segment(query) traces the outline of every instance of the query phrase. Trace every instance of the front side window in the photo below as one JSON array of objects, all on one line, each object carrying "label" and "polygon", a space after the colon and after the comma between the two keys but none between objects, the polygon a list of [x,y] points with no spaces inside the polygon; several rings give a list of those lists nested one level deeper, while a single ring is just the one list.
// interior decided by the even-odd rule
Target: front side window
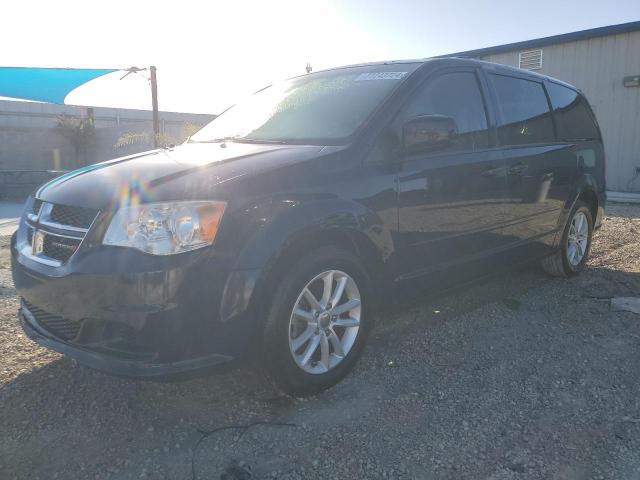
[{"label": "front side window", "polygon": [[471,72],[455,72],[441,75],[431,80],[415,94],[408,104],[403,116],[405,120],[418,116],[429,115],[442,115],[454,119],[457,131],[454,142],[448,147],[447,151],[475,150],[487,148],[489,139],[486,114],[481,91],[475,74]]},{"label": "front side window", "polygon": [[551,82],[548,83],[548,90],[556,121],[556,125],[559,139],[564,140],[595,139],[599,138],[598,130],[592,115],[583,96],[579,95],[576,91],[567,87]]},{"label": "front side window", "polygon": [[197,142],[213,142],[223,140],[288,143],[333,144],[345,143],[365,122],[374,111],[420,64],[415,63],[365,66],[338,69],[298,77],[268,87],[254,94],[226,111],[194,135],[190,140]]},{"label": "front side window", "polygon": [[501,75],[491,74],[490,76],[497,99],[497,109],[500,115],[500,120],[498,128],[498,137],[501,145],[520,145],[542,143],[549,143],[555,141],[552,118],[543,85],[539,82]]}]

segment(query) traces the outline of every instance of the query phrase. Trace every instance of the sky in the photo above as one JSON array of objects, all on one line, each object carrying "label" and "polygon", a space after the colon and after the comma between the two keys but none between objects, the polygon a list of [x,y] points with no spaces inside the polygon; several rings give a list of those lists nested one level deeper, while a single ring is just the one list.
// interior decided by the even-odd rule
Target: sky
[{"label": "sky", "polygon": [[[3,3],[0,35],[0,66],[74,67],[79,68],[117,68],[157,66],[159,106],[161,110],[203,113],[219,113],[244,95],[280,79],[304,73],[308,61],[314,70],[354,63],[395,59],[420,58],[640,20],[639,0],[537,0],[533,2],[466,0],[343,0],[194,1],[132,0],[22,0]],[[150,87],[144,72],[121,80],[122,72],[115,72],[80,87],[67,96],[66,104],[150,109]]]}]

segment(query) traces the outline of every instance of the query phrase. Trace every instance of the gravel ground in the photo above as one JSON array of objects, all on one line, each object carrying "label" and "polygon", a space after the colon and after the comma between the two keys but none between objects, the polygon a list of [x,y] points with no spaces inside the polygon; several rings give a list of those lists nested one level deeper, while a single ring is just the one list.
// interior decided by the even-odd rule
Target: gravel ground
[{"label": "gravel ground", "polygon": [[[159,384],[115,378],[85,369],[32,343],[21,333],[14,315],[19,304],[10,279],[7,243],[0,244],[0,479],[123,479],[127,478],[192,479],[192,459],[197,479],[246,479],[250,467],[254,478],[305,479],[335,478],[640,479],[640,315],[610,310],[609,296],[640,296],[640,206],[610,206],[602,231],[597,233],[589,268],[579,277],[568,280],[547,278],[535,268],[480,282],[476,286],[385,312],[356,371],[333,390],[303,401],[279,397],[256,375],[244,369],[181,383]],[[199,431],[230,425],[243,425],[263,421],[294,425],[264,425],[219,431],[204,437]]]}]

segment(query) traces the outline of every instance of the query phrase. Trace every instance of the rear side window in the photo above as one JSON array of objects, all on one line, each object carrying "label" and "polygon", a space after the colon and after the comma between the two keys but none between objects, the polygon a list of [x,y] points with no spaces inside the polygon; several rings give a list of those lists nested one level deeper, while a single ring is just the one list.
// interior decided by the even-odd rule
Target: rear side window
[{"label": "rear side window", "polygon": [[542,84],[538,82],[507,76],[491,74],[490,76],[497,99],[497,109],[500,114],[500,122],[498,128],[498,135],[501,145],[519,145],[539,143],[547,143],[555,141],[552,118],[545,92]]},{"label": "rear side window", "polygon": [[450,117],[455,121],[457,129],[456,141],[447,151],[477,150],[488,147],[488,132],[487,119],[481,91],[475,74],[471,72],[455,72],[441,75],[431,80],[414,95],[406,108],[404,115],[405,119],[421,115],[429,115],[436,114]]},{"label": "rear side window", "polygon": [[551,82],[548,85],[548,90],[551,101],[556,122],[556,126],[559,140],[598,139],[599,135],[597,127],[590,110],[587,105],[585,98],[574,90],[558,84]]}]

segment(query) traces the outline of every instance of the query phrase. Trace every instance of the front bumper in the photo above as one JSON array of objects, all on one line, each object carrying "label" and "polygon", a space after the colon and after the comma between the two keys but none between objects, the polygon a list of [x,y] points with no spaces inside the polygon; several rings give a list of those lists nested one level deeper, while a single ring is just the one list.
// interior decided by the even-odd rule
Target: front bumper
[{"label": "front bumper", "polygon": [[232,271],[225,259],[217,257],[210,248],[169,257],[156,257],[129,249],[98,246],[78,251],[62,269],[40,264],[21,254],[14,239],[11,247],[14,284],[23,300],[19,315],[25,333],[39,344],[74,358],[89,367],[119,375],[152,378],[167,377],[216,366],[243,357],[251,343],[251,332],[255,331],[249,305],[259,270]]},{"label": "front bumper", "polygon": [[114,353],[110,355],[102,352],[80,347],[56,338],[38,324],[37,320],[23,303],[18,314],[23,330],[28,337],[42,346],[66,355],[84,365],[94,369],[115,375],[129,377],[153,379],[169,379],[179,377],[184,375],[207,371],[211,369],[231,362],[233,358],[225,355],[213,354],[203,357],[172,362],[160,363],[123,358]]}]

